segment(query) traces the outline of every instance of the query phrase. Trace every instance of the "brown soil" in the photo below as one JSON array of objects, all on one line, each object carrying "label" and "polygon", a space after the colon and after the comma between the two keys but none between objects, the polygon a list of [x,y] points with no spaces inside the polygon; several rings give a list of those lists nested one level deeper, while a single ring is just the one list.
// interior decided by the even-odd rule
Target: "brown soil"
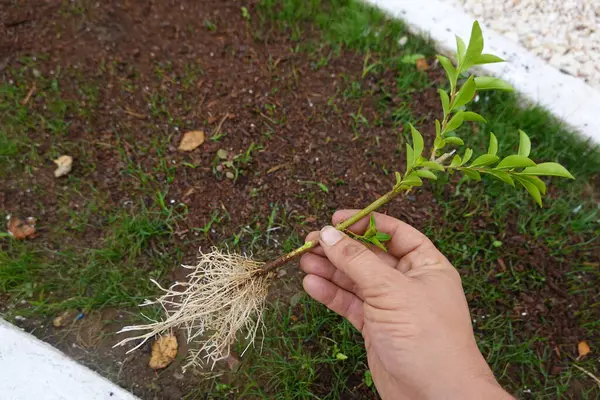
[{"label": "brown soil", "polygon": [[[124,202],[139,196],[147,197],[135,178],[123,173],[127,166],[116,148],[123,146],[130,160],[150,173],[161,157],[177,166],[174,180],[169,185],[169,198],[186,204],[190,213],[178,226],[182,243],[195,239],[189,229],[205,225],[213,211],[225,207],[232,221],[248,221],[255,215],[269,215],[271,203],[284,205],[288,215],[306,215],[305,222],[290,221],[300,236],[327,223],[332,209],[361,207],[386,191],[393,177],[382,174],[382,165],[390,169],[404,161],[398,150],[398,128],[385,117],[380,127],[358,127],[359,139],[354,138],[349,115],[357,111],[359,102],[344,101],[339,93],[348,87],[343,75],[361,76],[363,58],[345,49],[324,68],[314,69],[305,53],[293,53],[289,36],[274,29],[263,30],[260,38],[253,37],[255,30],[243,19],[238,2],[222,0],[186,1],[154,1],[130,0],[107,2],[46,0],[32,1],[3,0],[0,12],[0,70],[19,66],[19,57],[26,55],[47,55],[37,66],[45,77],[64,70],[63,98],[78,100],[79,75],[99,87],[98,101],[90,118],[68,115],[71,124],[63,140],[87,145],[73,148],[74,172],[106,196],[106,209],[123,207]],[[127,315],[111,309],[86,316],[77,326],[58,330],[47,328],[34,332],[77,360],[107,376],[142,398],[179,399],[203,378],[190,372],[181,380],[173,376],[182,360],[158,374],[147,367],[149,347],[126,356],[123,349],[112,349],[115,331]],[[555,332],[543,333],[563,343],[577,343],[578,329],[566,304],[578,299],[566,299],[563,264],[549,270],[544,261],[544,249],[537,249],[526,256],[549,278],[546,288],[523,299],[524,312],[543,313],[554,322]],[[28,179],[27,184],[44,188],[43,205],[16,180],[2,191],[0,207],[19,215],[35,215],[48,227],[62,224],[56,212],[62,184],[51,176],[54,165],[48,162]],[[391,203],[386,211],[422,229],[429,219],[436,218],[433,196],[426,190]],[[216,153],[221,147],[231,154],[243,153],[253,143],[262,144],[235,183],[212,168]],[[439,109],[435,88],[410,95],[411,112],[425,117],[422,132],[431,140],[433,125],[431,114]],[[208,140],[194,152],[182,153],[175,150],[184,131],[203,129],[209,138],[219,132],[228,132],[219,142]],[[149,105],[152,93],[161,93],[173,122],[164,114],[152,115]],[[363,114],[373,121],[381,116],[374,95],[361,100]],[[103,232],[91,228],[71,240],[83,246],[99,241]],[[332,190],[307,200],[305,181],[323,182]],[[131,144],[151,144],[156,138],[169,143],[166,155],[152,150],[145,153]],[[192,261],[198,244],[209,245],[216,236],[185,247],[187,261]],[[202,71],[189,83],[180,79],[191,65]],[[40,137],[40,152],[51,146],[48,135]],[[155,67],[169,63],[171,70],[158,77]],[[378,78],[389,81],[389,88],[396,88],[394,73]],[[207,19],[219,27],[214,33],[204,26]],[[390,105],[404,97],[393,89]],[[296,288],[295,273],[283,279]],[[546,298],[556,299],[549,312],[544,303]],[[439,80],[440,71],[432,70],[428,79]],[[231,236],[234,222],[220,232]],[[194,169],[179,167],[184,162],[200,166]],[[49,321],[28,321],[32,328]],[[328,104],[329,99],[337,95],[334,108]],[[524,240],[517,234],[506,242]],[[155,178],[162,183],[167,178],[159,173]],[[251,2],[243,3],[254,14]],[[72,11],[80,5],[82,13]],[[376,91],[379,86],[368,83]]]}]

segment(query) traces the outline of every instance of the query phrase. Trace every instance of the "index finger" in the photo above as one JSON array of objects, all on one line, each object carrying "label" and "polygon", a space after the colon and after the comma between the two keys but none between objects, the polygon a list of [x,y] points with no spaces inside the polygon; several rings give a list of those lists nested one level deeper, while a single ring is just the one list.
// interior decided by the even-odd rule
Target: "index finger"
[{"label": "index finger", "polygon": [[[389,234],[391,237],[390,241],[385,243],[388,253],[398,258],[402,258],[407,254],[426,244],[431,244],[430,240],[422,233],[410,225],[395,218],[379,213],[373,212],[377,229],[379,231]],[[346,210],[340,210],[335,212],[332,218],[332,223],[336,225],[348,219],[360,211],[348,209]],[[369,218],[365,217],[349,227],[348,229],[353,232],[359,234],[363,234],[366,230],[369,224]]]}]

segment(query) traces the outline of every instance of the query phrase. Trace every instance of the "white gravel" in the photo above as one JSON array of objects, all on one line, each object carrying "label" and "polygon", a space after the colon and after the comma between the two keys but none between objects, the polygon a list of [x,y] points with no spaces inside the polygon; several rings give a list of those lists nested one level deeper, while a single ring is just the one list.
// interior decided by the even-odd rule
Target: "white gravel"
[{"label": "white gravel", "polygon": [[600,0],[442,0],[457,6],[462,7],[466,12],[500,34],[522,45],[563,72],[581,78],[594,87],[600,90]]}]

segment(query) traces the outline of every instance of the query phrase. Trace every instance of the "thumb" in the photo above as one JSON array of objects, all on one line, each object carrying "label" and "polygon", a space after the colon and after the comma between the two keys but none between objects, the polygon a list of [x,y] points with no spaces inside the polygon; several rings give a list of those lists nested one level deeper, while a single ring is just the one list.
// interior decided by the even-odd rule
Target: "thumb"
[{"label": "thumb", "polygon": [[387,265],[374,253],[365,245],[349,237],[340,231],[331,226],[325,226],[320,233],[320,243],[329,261],[337,268],[343,272],[362,290],[364,295],[368,296],[366,292],[373,294],[372,289],[377,289],[377,293],[390,287],[395,283],[397,284],[397,274],[405,279],[404,275]]}]

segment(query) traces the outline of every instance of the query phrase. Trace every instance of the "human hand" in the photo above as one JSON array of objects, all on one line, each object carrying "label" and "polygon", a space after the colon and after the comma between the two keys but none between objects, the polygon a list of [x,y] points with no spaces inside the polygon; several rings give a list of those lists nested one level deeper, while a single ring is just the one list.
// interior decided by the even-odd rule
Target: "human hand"
[{"label": "human hand", "polygon": [[[320,240],[321,246],[303,256],[300,262],[301,267],[307,274],[302,283],[306,291],[313,298],[347,319],[361,332],[364,338],[368,362],[375,384],[382,399],[509,399],[513,398],[500,387],[476,345],[468,307],[458,272],[427,237],[409,225],[386,215],[374,213],[377,229],[392,236],[387,244],[388,252],[368,248],[332,227],[326,227],[320,232],[311,232],[305,240]],[[354,215],[358,210],[342,210],[335,213],[332,219],[334,225]],[[361,234],[367,229],[368,217],[349,227],[352,232]]]}]

